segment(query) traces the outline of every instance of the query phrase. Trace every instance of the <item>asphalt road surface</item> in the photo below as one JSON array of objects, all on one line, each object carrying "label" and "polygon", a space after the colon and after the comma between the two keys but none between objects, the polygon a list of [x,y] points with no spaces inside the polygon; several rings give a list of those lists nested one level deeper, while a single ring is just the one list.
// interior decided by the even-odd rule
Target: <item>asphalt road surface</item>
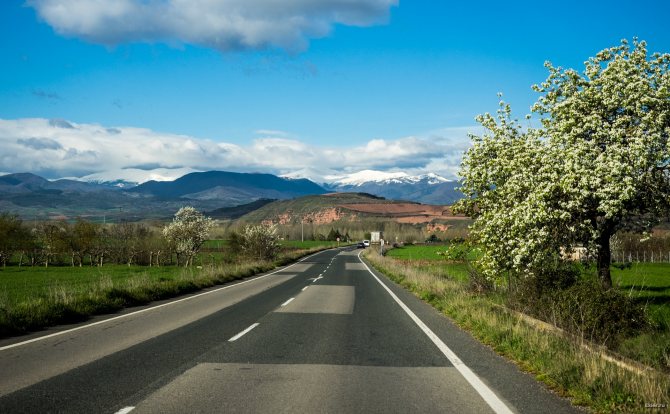
[{"label": "asphalt road surface", "polygon": [[180,299],[132,310],[73,327],[61,327],[36,336],[0,341],[0,413],[205,413],[558,413],[577,412],[569,403],[549,392],[529,376],[470,337],[429,306],[369,268],[360,259],[357,250],[326,250],[278,271]]}]

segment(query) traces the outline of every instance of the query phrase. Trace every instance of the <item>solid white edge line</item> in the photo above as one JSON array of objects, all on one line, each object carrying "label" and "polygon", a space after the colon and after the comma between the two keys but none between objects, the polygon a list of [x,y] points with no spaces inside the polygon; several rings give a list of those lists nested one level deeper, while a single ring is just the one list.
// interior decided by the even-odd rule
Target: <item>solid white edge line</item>
[{"label": "solid white edge line", "polygon": [[115,413],[116,414],[126,414],[132,411],[136,407],[134,407],[128,406],[130,407],[125,407]]},{"label": "solid white edge line", "polygon": [[511,414],[513,413],[507,405],[499,399],[497,395],[486,385],[481,380],[470,368],[465,365],[449,347],[396,296],[372,271],[361,258],[359,253],[358,258],[368,271],[375,279],[387,292],[439,349],[466,380],[493,410],[499,414]]},{"label": "solid white edge line", "polygon": [[289,299],[283,303],[282,303],[280,307],[283,307],[287,305],[295,299],[294,297],[293,297]]},{"label": "solid white edge line", "polygon": [[126,314],[81,326],[43,336],[20,342],[2,347],[0,347],[0,351],[2,351],[35,342],[61,335],[66,334],[112,321],[128,317],[167,306],[196,298],[202,296],[221,291],[264,278],[285,270],[309,258],[324,252],[326,251],[321,251],[305,257],[290,265],[267,274],[216,289],[166,303]]},{"label": "solid white edge line", "polygon": [[304,291],[310,286],[306,286],[301,290]]},{"label": "solid white edge line", "polygon": [[259,325],[259,323],[255,323],[250,326],[236,335],[229,339],[228,342],[233,342],[240,338],[253,329]]}]

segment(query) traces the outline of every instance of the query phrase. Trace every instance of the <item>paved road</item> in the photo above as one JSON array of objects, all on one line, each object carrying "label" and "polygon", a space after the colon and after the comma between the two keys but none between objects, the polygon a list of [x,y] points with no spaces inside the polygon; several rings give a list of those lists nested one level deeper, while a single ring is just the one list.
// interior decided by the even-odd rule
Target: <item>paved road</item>
[{"label": "paved road", "polygon": [[235,412],[264,413],[388,413],[392,412],[479,413],[493,412],[546,413],[576,412],[567,402],[546,391],[530,377],[477,342],[424,303],[375,272],[370,271],[354,250],[323,251],[284,269],[232,285],[95,322],[22,342],[0,341],[0,412],[134,413]]}]

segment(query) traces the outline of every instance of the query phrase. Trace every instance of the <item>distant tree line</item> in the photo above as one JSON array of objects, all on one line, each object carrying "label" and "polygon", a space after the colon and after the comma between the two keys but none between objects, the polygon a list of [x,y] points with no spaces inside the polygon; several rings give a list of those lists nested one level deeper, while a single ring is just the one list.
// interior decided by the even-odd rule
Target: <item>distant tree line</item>
[{"label": "distant tree line", "polygon": [[19,266],[27,265],[32,266],[66,265],[75,266],[102,266],[109,263],[114,264],[157,266],[166,264],[191,265],[194,257],[207,237],[207,233],[211,226],[211,221],[191,207],[184,207],[176,214],[173,222],[169,224],[160,232],[139,223],[124,222],[103,225],[79,217],[73,223],[63,220],[34,222],[29,225],[25,223],[16,215],[0,212],[0,262],[4,268],[11,260]]}]

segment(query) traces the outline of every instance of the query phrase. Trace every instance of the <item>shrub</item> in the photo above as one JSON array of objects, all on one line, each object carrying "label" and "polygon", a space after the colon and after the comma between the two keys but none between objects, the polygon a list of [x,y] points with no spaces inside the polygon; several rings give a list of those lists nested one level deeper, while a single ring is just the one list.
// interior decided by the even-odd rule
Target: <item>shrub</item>
[{"label": "shrub", "polygon": [[556,324],[567,331],[591,341],[611,346],[616,344],[622,339],[636,334],[649,324],[643,308],[629,297],[613,289],[606,289],[594,280],[585,280],[557,293],[553,302],[553,308]]},{"label": "shrub", "polygon": [[527,276],[515,279],[508,292],[507,298],[508,306],[512,308],[547,321],[554,320],[553,307],[547,305],[557,300],[557,296],[560,291],[568,288],[576,283],[580,276],[580,270],[576,263],[557,260],[547,260],[546,265],[539,269],[530,272]]}]

